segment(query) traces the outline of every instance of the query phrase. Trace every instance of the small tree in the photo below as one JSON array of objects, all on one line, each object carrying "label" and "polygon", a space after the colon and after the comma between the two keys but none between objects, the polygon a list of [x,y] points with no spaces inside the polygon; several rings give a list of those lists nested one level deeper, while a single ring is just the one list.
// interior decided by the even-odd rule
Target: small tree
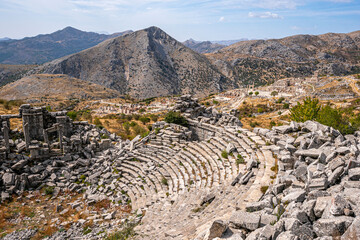
[{"label": "small tree", "polygon": [[252,92],[247,93],[251,96],[252,94],[253,96],[253,92]]},{"label": "small tree", "polygon": [[290,115],[291,120],[299,122],[304,122],[308,120],[312,120],[316,119],[321,108],[321,106],[318,99],[312,99],[308,97],[302,101],[304,102],[302,103],[298,102],[297,105],[290,109],[291,114]]},{"label": "small tree", "polygon": [[181,116],[180,112],[177,112],[171,111],[167,113],[164,120],[168,123],[172,123],[184,126],[188,126],[188,123],[185,117]]},{"label": "small tree", "polygon": [[256,90],[255,95],[258,96],[259,94],[258,90],[257,92]]},{"label": "small tree", "polygon": [[275,96],[279,94],[278,93],[277,91],[273,91],[272,93],[271,91],[271,96]]}]

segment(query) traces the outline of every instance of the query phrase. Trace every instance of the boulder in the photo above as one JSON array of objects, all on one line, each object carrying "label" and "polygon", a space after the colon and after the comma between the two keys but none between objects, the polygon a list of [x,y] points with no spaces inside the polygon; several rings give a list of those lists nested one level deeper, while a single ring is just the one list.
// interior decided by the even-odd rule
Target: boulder
[{"label": "boulder", "polygon": [[322,215],[325,209],[331,202],[331,196],[328,196],[324,197],[318,197],[316,201],[316,203],[314,207],[314,213],[316,217],[320,218]]},{"label": "boulder", "polygon": [[282,202],[285,203],[287,202],[288,203],[295,201],[296,202],[303,202],[305,200],[306,192],[303,190],[297,190],[299,191],[295,191],[288,194],[282,199]]},{"label": "boulder", "polygon": [[354,218],[346,216],[341,216],[332,218],[324,219],[320,219],[315,222],[314,221],[313,228],[314,231],[318,237],[329,236],[335,237],[336,236],[340,236],[345,233],[345,232],[352,223],[354,219]]},{"label": "boulder", "polygon": [[221,220],[218,220],[214,221],[210,229],[209,228],[209,233],[208,240],[211,240],[218,237],[221,237],[226,230],[227,229],[227,225],[222,221]]},{"label": "boulder", "polygon": [[4,175],[2,177],[3,183],[6,185],[13,185],[15,182],[15,175],[11,173],[4,173]]},{"label": "boulder", "polygon": [[343,235],[342,234],[341,240],[360,240],[360,217],[357,217],[352,223],[350,226]]},{"label": "boulder", "polygon": [[260,240],[258,239],[264,240],[268,240],[272,239],[272,235],[273,233],[274,227],[270,225],[266,225],[266,226],[259,228],[252,232],[247,236],[246,240]]},{"label": "boulder", "polygon": [[315,159],[319,157],[322,152],[322,150],[318,149],[306,149],[302,150],[297,150],[294,154],[296,155],[294,156],[299,156],[310,157]]},{"label": "boulder", "polygon": [[349,177],[349,180],[358,181],[360,180],[360,167],[356,168],[349,169],[348,173]]},{"label": "boulder", "polygon": [[280,233],[276,239],[277,240],[299,240],[299,237],[293,234],[289,231],[284,232]]},{"label": "boulder", "polygon": [[272,130],[278,133],[284,134],[289,133],[293,131],[293,127],[288,125],[285,125],[281,126],[273,127]]},{"label": "boulder", "polygon": [[342,166],[340,166],[331,173],[328,180],[329,184],[331,185],[335,184],[335,183],[340,177],[344,171],[344,167]]},{"label": "boulder", "polygon": [[13,165],[11,168],[16,171],[20,171],[25,165],[26,167],[26,165],[28,161],[26,160],[20,160],[20,161]]},{"label": "boulder", "polygon": [[344,215],[344,210],[346,209],[350,209],[350,206],[346,199],[343,198],[342,195],[338,194],[336,196],[332,198],[330,208],[330,214],[332,214],[334,216],[339,216]]},{"label": "boulder", "polygon": [[252,231],[258,228],[260,223],[260,217],[258,214],[250,213],[242,211],[235,211],[230,218],[229,222],[231,227],[239,229],[242,228]]}]

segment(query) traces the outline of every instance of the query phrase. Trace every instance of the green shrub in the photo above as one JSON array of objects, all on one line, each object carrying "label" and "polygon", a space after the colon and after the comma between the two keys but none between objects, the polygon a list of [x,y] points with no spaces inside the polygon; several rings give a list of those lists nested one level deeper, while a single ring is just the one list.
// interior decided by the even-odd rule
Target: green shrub
[{"label": "green shrub", "polygon": [[69,111],[68,113],[67,111],[67,116],[74,121],[76,120],[78,113],[75,111]]},{"label": "green shrub", "polygon": [[262,108],[258,108],[257,111],[259,113],[263,113],[264,111],[264,109]]},{"label": "green shrub", "polygon": [[148,117],[143,116],[138,119],[144,124],[149,123],[150,122],[150,118]]},{"label": "green shrub", "polygon": [[144,107],[143,109],[142,107],[140,110],[139,108],[139,113],[144,113],[145,111]]},{"label": "green shrub", "polygon": [[270,120],[270,125],[271,127],[276,126],[276,122],[272,120],[271,122]]},{"label": "green shrub", "polygon": [[277,91],[273,91],[272,93],[271,91],[271,96],[275,96],[279,94],[278,93]]},{"label": "green shrub", "polygon": [[258,90],[257,92],[256,90],[255,95],[258,96],[259,94]]},{"label": "green shrub", "polygon": [[237,156],[236,163],[237,165],[241,164],[245,164],[245,161],[243,157],[241,156],[243,155],[238,154]]},{"label": "green shrub", "polygon": [[53,186],[47,186],[47,188],[46,186],[44,190],[46,195],[53,195],[55,187]]},{"label": "green shrub", "polygon": [[137,224],[133,223],[125,223],[122,227],[120,231],[116,232],[115,233],[110,235],[106,237],[106,240],[123,240],[132,239],[136,234],[136,233],[134,229],[135,228]]},{"label": "green shrub", "polygon": [[270,186],[261,186],[260,191],[264,194],[265,194],[269,187]]},{"label": "green shrub", "polygon": [[99,118],[97,117],[96,116],[93,123],[98,127],[102,127],[102,124]]},{"label": "green shrub", "polygon": [[284,109],[289,109],[290,107],[289,103],[284,103],[283,106]]},{"label": "green shrub", "polygon": [[247,93],[251,96],[252,94],[253,96],[253,92],[252,92]]},{"label": "green shrub", "polygon": [[213,100],[213,104],[215,105],[219,104],[219,102],[215,100]]},{"label": "green shrub", "polygon": [[182,115],[178,112],[175,112],[171,111],[167,113],[164,120],[168,123],[172,123],[188,127],[188,123],[185,117],[181,116]]},{"label": "green shrub", "polygon": [[151,113],[150,117],[152,121],[156,122],[158,119],[158,115],[152,114]]},{"label": "green shrub", "polygon": [[221,156],[226,159],[228,159],[228,152],[225,150],[224,149],[221,153]]},{"label": "green shrub", "polygon": [[313,120],[317,121],[322,124],[332,127],[338,130],[343,134],[351,134],[355,132],[360,126],[360,121],[356,121],[357,117],[349,119],[348,117],[344,116],[342,112],[339,109],[333,108],[329,105],[321,106],[318,99],[306,98],[303,103],[299,103],[289,111],[291,112],[291,120],[302,122],[309,120]]},{"label": "green shrub", "polygon": [[276,102],[277,103],[281,103],[286,99],[284,97],[280,97]]},{"label": "green shrub", "polygon": [[312,99],[308,97],[302,101],[304,102],[302,103],[298,102],[297,105],[290,109],[290,116],[291,120],[299,122],[304,122],[308,120],[312,120],[316,119],[321,108],[321,106],[318,99]]},{"label": "green shrub", "polygon": [[168,186],[168,181],[164,176],[161,181],[162,184]]}]

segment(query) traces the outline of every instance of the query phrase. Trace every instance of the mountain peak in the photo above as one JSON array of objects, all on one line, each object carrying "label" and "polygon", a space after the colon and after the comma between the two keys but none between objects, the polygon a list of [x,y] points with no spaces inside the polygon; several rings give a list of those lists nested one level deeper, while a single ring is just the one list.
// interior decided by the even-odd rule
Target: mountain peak
[{"label": "mountain peak", "polygon": [[68,26],[63,29],[58,31],[59,32],[84,32],[80,30],[70,26]]}]

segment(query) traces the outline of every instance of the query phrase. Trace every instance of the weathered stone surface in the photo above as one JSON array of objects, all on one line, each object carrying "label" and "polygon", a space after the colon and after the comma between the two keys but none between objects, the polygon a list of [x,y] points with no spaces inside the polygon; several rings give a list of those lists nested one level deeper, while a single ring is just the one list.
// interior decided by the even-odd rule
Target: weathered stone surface
[{"label": "weathered stone surface", "polygon": [[305,200],[306,192],[303,190],[298,190],[300,191],[295,191],[290,193],[283,198],[282,201],[284,203],[289,203],[294,201],[297,202],[303,202]]},{"label": "weathered stone surface", "polygon": [[280,233],[276,239],[279,240],[299,240],[299,237],[298,237],[290,232],[291,231],[288,231]]},{"label": "weathered stone surface", "polygon": [[344,211],[345,209],[349,209],[350,207],[349,203],[345,200],[341,194],[339,194],[332,198],[329,212],[334,216],[339,216],[344,215]]},{"label": "weathered stone surface", "polygon": [[253,202],[246,204],[246,211],[250,212],[259,211],[267,207],[271,207],[271,204],[267,201],[262,201],[258,202]]},{"label": "weathered stone surface", "polygon": [[348,174],[349,176],[349,180],[358,181],[360,180],[360,168],[351,168],[353,169],[349,169]]},{"label": "weathered stone surface", "polygon": [[340,236],[345,233],[345,232],[352,223],[354,219],[355,218],[344,216],[338,216],[340,217],[336,217],[328,219],[320,219],[316,221],[313,225],[314,233],[315,231],[316,235],[320,237],[325,236]]},{"label": "weathered stone surface", "polygon": [[340,177],[342,173],[343,175],[344,169],[344,168],[345,167],[341,166],[337,168],[336,168],[331,174],[328,179],[329,184],[331,185],[335,184],[335,183]]},{"label": "weathered stone surface", "polygon": [[297,150],[294,154],[297,156],[301,156],[314,158],[318,158],[321,153],[322,153],[322,150],[318,149],[307,149],[305,150]]},{"label": "weathered stone surface", "polygon": [[258,239],[265,240],[270,240],[272,236],[274,227],[270,225],[266,225],[266,226],[259,228],[252,232],[247,236],[246,240],[260,240]]},{"label": "weathered stone surface", "polygon": [[15,175],[11,173],[5,173],[2,177],[3,183],[6,185],[13,185],[15,182]]},{"label": "weathered stone surface", "polygon": [[218,237],[221,237],[226,230],[227,229],[227,225],[224,222],[220,220],[215,220],[217,221],[214,221],[209,231],[209,233],[208,240],[211,240]]},{"label": "weathered stone surface", "polygon": [[360,238],[360,218],[358,217],[357,216],[350,226],[346,231],[341,237],[341,240],[359,240]]},{"label": "weathered stone surface", "polygon": [[319,197],[318,199],[317,197],[316,203],[314,207],[314,213],[316,217],[320,218],[322,215],[325,209],[331,202],[331,197]]},{"label": "weathered stone surface", "polygon": [[289,133],[293,131],[293,127],[286,125],[282,125],[284,126],[280,126],[274,127],[271,129],[279,133],[284,134]]},{"label": "weathered stone surface", "polygon": [[235,211],[230,218],[229,222],[231,227],[238,228],[242,228],[247,229],[252,231],[258,228],[260,223],[260,216],[256,214],[242,211]]}]

